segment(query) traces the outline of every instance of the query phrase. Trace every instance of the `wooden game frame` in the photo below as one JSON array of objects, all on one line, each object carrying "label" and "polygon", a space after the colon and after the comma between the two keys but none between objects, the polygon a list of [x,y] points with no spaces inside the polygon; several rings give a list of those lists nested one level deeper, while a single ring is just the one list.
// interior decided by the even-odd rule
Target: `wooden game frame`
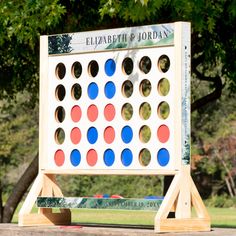
[{"label": "wooden game frame", "polygon": [[[170,170],[166,169],[161,170],[151,169],[146,170],[132,169],[117,170],[113,169],[109,170],[89,169],[71,170],[49,169],[45,163],[47,162],[47,143],[45,140],[45,132],[50,127],[47,121],[48,103],[48,97],[44,95],[44,91],[48,91],[48,85],[47,81],[49,64],[48,59],[50,55],[48,47],[48,36],[40,36],[40,121],[39,144],[39,172],[23,205],[19,213],[19,225],[23,226],[38,225],[71,224],[71,214],[69,209],[61,209],[59,213],[53,213],[51,208],[39,208],[38,213],[34,214],[31,211],[38,196],[57,197],[63,197],[62,192],[55,179],[55,175],[151,175],[171,175],[174,177],[172,182],[158,211],[154,220],[155,232],[186,231],[210,231],[210,218],[196,187],[191,177],[190,162],[190,146],[185,147],[182,143],[190,145],[190,136],[186,136],[190,134],[190,112],[186,110],[190,108],[190,92],[183,86],[190,86],[190,73],[190,23],[186,22],[176,22],[171,24],[174,28],[174,37],[173,41],[175,49],[175,56],[178,58],[175,69],[177,80],[181,81],[185,80],[186,84],[179,84],[176,92],[179,99],[177,102],[182,109],[175,107],[175,112],[178,117],[182,117],[182,113],[185,108],[185,120],[186,124],[182,127],[182,122],[175,122],[175,132],[182,134],[181,139],[175,140],[175,145],[183,149],[176,148],[177,152],[175,155],[180,157],[179,168]],[[172,211],[175,211],[175,218],[168,218],[168,214]],[[197,217],[193,217],[191,212],[192,207],[195,209]],[[187,162],[185,158],[186,153],[187,148]],[[94,32],[88,32],[89,36]],[[152,45],[152,47],[158,46],[162,45]],[[137,47],[136,44],[131,47]]]}]

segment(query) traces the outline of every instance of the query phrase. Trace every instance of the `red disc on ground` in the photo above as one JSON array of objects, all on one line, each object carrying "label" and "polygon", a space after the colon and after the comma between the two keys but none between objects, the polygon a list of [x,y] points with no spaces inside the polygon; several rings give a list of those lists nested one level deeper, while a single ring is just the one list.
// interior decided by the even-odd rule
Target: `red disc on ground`
[{"label": "red disc on ground", "polygon": [[87,154],[86,158],[88,165],[92,166],[96,165],[98,157],[97,153],[94,149],[90,149],[87,153]]},{"label": "red disc on ground", "polygon": [[90,105],[87,110],[87,114],[88,118],[91,122],[93,122],[97,119],[98,115],[98,109],[96,105]]},{"label": "red disc on ground", "polygon": [[81,132],[79,128],[76,127],[72,129],[70,135],[71,140],[73,144],[78,144],[80,142],[81,138]]},{"label": "red disc on ground", "polygon": [[110,144],[114,141],[115,137],[115,131],[113,127],[109,126],[106,128],[105,127],[104,134],[104,139],[106,143]]},{"label": "red disc on ground", "polygon": [[104,115],[106,120],[108,121],[112,121],[114,119],[116,111],[115,112],[115,107],[111,104],[107,104],[104,109]]},{"label": "red disc on ground", "polygon": [[74,122],[78,122],[81,118],[82,112],[81,113],[81,108],[77,105],[76,105],[72,107],[71,112],[71,118]]},{"label": "red disc on ground", "polygon": [[164,143],[168,141],[170,134],[169,128],[165,125],[161,125],[158,129],[157,132],[157,136],[160,142]]},{"label": "red disc on ground", "polygon": [[65,158],[64,152],[60,149],[56,151],[54,157],[55,164],[58,166],[62,166],[64,164]]}]

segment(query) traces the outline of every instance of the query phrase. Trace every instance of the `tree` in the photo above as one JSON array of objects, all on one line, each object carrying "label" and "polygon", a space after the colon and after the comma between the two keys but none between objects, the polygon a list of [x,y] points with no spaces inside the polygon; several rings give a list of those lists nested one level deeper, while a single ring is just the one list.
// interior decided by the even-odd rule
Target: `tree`
[{"label": "tree", "polygon": [[[38,106],[30,108],[25,101],[31,96],[25,93],[17,96],[15,104],[2,101],[0,103],[1,114],[0,115],[0,134],[1,132],[0,141],[0,222],[9,222],[20,200],[36,175],[37,171],[38,162],[36,157],[25,173],[20,179],[13,190],[12,185],[13,183],[17,182],[19,176],[29,163],[29,161],[33,155],[37,156],[38,142]],[[5,199],[2,199],[2,196],[7,196],[6,203],[2,204]]]},{"label": "tree", "polygon": [[147,0],[109,1],[103,0],[100,12],[102,17],[107,17],[116,20],[116,22],[123,22],[128,25],[163,23],[177,21],[190,21],[192,24],[192,77],[197,80],[206,81],[210,84],[210,89],[209,93],[202,97],[193,97],[192,110],[193,111],[221,97],[222,90],[227,83],[230,84],[229,89],[233,92],[236,88],[236,61],[231,59],[236,57],[236,35],[234,31],[234,23],[236,19],[236,0],[198,1],[173,0],[175,1]]},{"label": "tree", "polygon": [[192,79],[209,82],[209,91],[201,97],[197,94],[193,97],[192,112],[203,106],[207,103],[215,100],[221,96],[222,90],[225,86],[231,91],[235,91],[236,87],[236,81],[235,77],[236,73],[236,43],[236,34],[234,29],[236,20],[236,4],[235,0],[199,1],[171,0],[97,0],[93,1],[77,0],[72,0],[68,1],[64,0],[25,0],[23,1],[18,0],[14,1],[0,1],[0,99],[7,98],[11,99],[15,97],[17,93],[24,91],[30,92],[31,96],[30,100],[32,105],[37,104],[38,97],[39,35],[106,28],[130,26],[145,24],[152,24],[177,21],[182,20],[192,22]]}]

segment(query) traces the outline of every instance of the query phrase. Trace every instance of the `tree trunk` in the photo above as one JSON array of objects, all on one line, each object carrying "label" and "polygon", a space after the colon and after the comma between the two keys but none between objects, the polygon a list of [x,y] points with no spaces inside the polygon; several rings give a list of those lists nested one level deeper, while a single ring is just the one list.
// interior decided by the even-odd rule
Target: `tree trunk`
[{"label": "tree trunk", "polygon": [[10,223],[14,214],[15,211],[19,203],[27,190],[33,181],[36,177],[38,172],[38,154],[37,154],[32,161],[21,177],[18,181],[14,188],[5,205],[3,209],[2,221],[0,222],[5,223]]},{"label": "tree trunk", "polygon": [[0,223],[2,222],[3,212],[3,208],[4,210],[3,205],[2,194],[2,190],[1,179],[0,181]]}]

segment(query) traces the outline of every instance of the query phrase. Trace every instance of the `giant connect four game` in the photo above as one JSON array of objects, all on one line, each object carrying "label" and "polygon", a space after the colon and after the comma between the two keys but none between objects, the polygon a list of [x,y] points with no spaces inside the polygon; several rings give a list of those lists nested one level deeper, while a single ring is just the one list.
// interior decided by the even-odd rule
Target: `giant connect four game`
[{"label": "giant connect four game", "polygon": [[[43,154],[41,165],[43,169],[53,170],[57,172],[68,171],[91,170],[91,172],[98,170],[147,170],[178,170],[183,161],[189,160],[189,111],[182,106],[189,106],[189,55],[185,60],[185,67],[181,68],[182,55],[178,58],[175,43],[175,29],[174,24],[157,25],[82,33],[48,36],[48,53],[46,57],[48,73],[42,79],[41,93],[46,101],[43,110],[43,136],[42,141]],[[183,53],[189,53],[189,45]],[[180,77],[184,73],[185,78]]]},{"label": "giant connect four game", "polygon": [[[157,211],[154,221],[154,228],[156,232],[205,231],[210,231],[210,218],[190,174],[190,60],[190,23],[186,22],[173,23],[83,32],[44,36],[40,36],[40,108],[39,131],[39,172],[19,213],[19,226],[46,225],[66,225],[71,224],[71,208],[83,208],[137,210],[153,210]],[[117,199],[110,198],[82,197],[64,197],[56,179],[56,175],[166,175],[173,176],[171,183],[163,197],[152,199],[121,198]],[[39,209],[37,213],[31,213],[35,203]],[[61,212],[53,212],[53,208],[59,208]],[[168,218],[170,212],[174,213],[174,218]],[[192,214],[192,208],[195,208],[196,216]]]}]

